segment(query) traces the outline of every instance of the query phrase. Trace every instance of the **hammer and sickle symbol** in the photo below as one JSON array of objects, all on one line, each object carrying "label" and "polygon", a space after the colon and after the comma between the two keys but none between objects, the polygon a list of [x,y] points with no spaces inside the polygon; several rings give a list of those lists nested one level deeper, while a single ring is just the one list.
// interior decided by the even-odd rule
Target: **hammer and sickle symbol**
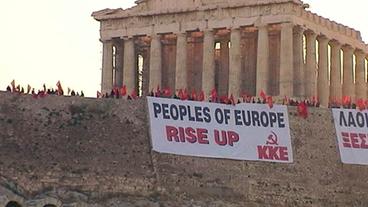
[{"label": "hammer and sickle symbol", "polygon": [[268,139],[266,143],[268,145],[279,145],[278,142],[278,138],[276,134],[272,131],[272,135],[271,133],[268,137]]}]

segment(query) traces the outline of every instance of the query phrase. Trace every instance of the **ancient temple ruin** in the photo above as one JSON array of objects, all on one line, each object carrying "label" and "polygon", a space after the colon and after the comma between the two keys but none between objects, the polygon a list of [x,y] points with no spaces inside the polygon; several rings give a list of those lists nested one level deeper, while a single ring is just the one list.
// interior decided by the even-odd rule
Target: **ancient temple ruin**
[{"label": "ancient temple ruin", "polygon": [[128,91],[135,90],[145,94],[157,87],[175,89],[202,90],[208,94],[215,87],[220,95],[231,94],[238,96],[244,93],[256,96],[262,90],[273,96],[306,97],[318,97],[322,105],[326,107],[330,100],[347,95],[354,99],[367,97],[367,61],[368,47],[362,40],[360,32],[308,11],[308,6],[299,0],[137,0],[134,7],[127,9],[107,9],[95,12],[91,15],[101,23],[101,41],[103,45],[102,92],[108,92],[115,86],[127,85]]}]

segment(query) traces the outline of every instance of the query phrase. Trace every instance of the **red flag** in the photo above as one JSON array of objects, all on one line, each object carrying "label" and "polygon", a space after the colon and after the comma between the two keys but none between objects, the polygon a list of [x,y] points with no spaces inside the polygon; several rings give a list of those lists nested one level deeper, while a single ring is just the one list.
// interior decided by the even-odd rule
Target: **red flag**
[{"label": "red flag", "polygon": [[120,93],[122,97],[126,96],[127,92],[126,84],[125,86],[124,84],[120,90]]},{"label": "red flag", "polygon": [[236,104],[235,101],[233,94],[231,94],[229,100],[232,105],[235,105]]},{"label": "red flag", "polygon": [[183,100],[183,90],[181,89],[179,89],[178,94],[178,98],[179,96],[180,100]]},{"label": "red flag", "polygon": [[336,105],[340,107],[342,103],[341,103],[339,99],[335,98],[335,103],[338,104]]},{"label": "red flag", "polygon": [[43,98],[47,96],[47,93],[45,91],[41,91],[38,95],[38,97]]},{"label": "red flag", "polygon": [[265,99],[266,101],[267,97],[264,91],[262,90],[261,89],[260,96],[264,101]]},{"label": "red flag", "polygon": [[137,99],[138,98],[137,94],[135,90],[133,90],[131,94],[131,98],[133,99]]},{"label": "red flag", "polygon": [[246,103],[251,103],[252,101],[252,96],[247,94],[243,94],[242,99],[243,97],[243,102]]},{"label": "red flag", "polygon": [[299,103],[299,104],[297,108],[299,116],[303,117],[305,120],[308,116],[308,110],[306,104],[303,102]]},{"label": "red flag", "polygon": [[357,102],[357,108],[361,111],[365,110],[366,108],[365,104],[363,99],[358,99]]},{"label": "red flag", "polygon": [[198,97],[198,101],[202,101],[201,102],[205,100],[205,95],[203,91],[201,91]]},{"label": "red flag", "polygon": [[267,99],[267,103],[270,108],[273,108],[273,101],[272,96],[268,96]]},{"label": "red flag", "polygon": [[119,97],[120,95],[120,93],[119,88],[115,87],[113,88],[113,92],[115,96],[115,97]]},{"label": "red flag", "polygon": [[172,96],[172,93],[170,88],[167,88],[163,90],[163,94],[165,98],[166,96],[168,98]]},{"label": "red flag", "polygon": [[216,89],[214,89],[216,88],[212,89],[211,94],[211,102],[217,102],[218,97]]},{"label": "red flag", "polygon": [[197,101],[197,95],[195,90],[193,89],[191,94],[191,98],[193,101]]},{"label": "red flag", "polygon": [[189,96],[187,89],[184,89],[183,94],[183,96],[184,100],[188,100]]},{"label": "red flag", "polygon": [[220,103],[227,104],[229,103],[229,98],[226,96],[223,96],[219,97],[219,99]]},{"label": "red flag", "polygon": [[160,87],[158,84],[156,91],[154,95],[156,97],[160,97],[161,95]]},{"label": "red flag", "polygon": [[351,100],[350,96],[344,96],[343,99],[343,106],[350,106],[351,102]]}]

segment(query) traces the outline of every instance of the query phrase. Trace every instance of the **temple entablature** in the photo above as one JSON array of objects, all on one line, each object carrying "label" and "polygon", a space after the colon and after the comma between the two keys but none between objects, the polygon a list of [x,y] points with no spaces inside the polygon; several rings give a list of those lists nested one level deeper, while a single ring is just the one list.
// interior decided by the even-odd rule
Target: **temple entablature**
[{"label": "temple entablature", "polygon": [[[292,22],[296,25],[299,25],[312,30],[318,34],[322,34],[331,39],[335,39],[360,49],[368,53],[368,47],[362,40],[360,32],[331,20],[325,18],[306,10],[300,1],[281,0],[277,1],[228,1],[220,0],[210,4],[205,1],[169,1],[173,3],[157,3],[158,5],[165,4],[170,6],[162,7],[166,10],[160,10],[161,7],[156,5],[156,1],[146,1],[137,1],[138,5],[129,9],[107,9],[96,12],[92,14],[95,19],[101,22],[101,39],[106,40],[118,37],[129,36],[139,36],[150,35],[153,33],[159,34],[172,33],[174,34],[183,31],[202,31],[206,29],[231,28],[234,27],[245,27],[254,25],[261,20],[265,24],[275,24],[283,22]],[[175,4],[183,4],[181,7]]]}]

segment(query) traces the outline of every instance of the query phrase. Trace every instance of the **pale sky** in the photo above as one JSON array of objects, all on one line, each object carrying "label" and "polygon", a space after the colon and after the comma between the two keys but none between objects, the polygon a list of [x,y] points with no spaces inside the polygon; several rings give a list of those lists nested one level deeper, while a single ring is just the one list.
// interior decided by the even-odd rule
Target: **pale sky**
[{"label": "pale sky", "polygon": [[[57,1],[47,0],[1,0],[0,5],[1,10],[0,15],[1,22],[0,39],[0,90],[5,90],[6,86],[14,79],[26,88],[27,83],[36,88],[42,88],[43,82],[48,86],[56,88],[55,83],[60,80],[65,89],[68,86],[76,90],[83,90],[87,96],[96,97],[96,91],[100,90],[101,74],[102,45],[99,41],[99,23],[91,17],[91,12],[107,8],[127,8],[134,5],[134,0],[61,0]],[[349,1],[335,0],[304,0],[311,5],[310,10],[323,16],[361,31],[364,41],[368,43],[368,0],[353,0]]]}]

